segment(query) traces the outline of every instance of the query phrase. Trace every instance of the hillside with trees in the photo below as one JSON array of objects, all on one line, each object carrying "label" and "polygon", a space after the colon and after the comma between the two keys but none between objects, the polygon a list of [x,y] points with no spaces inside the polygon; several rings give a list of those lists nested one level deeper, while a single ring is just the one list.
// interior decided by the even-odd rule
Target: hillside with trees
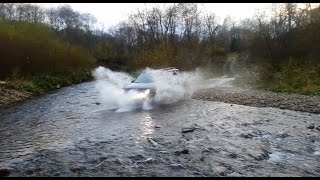
[{"label": "hillside with trees", "polygon": [[191,3],[180,3],[137,10],[131,14],[128,18],[108,31],[94,28],[97,22],[96,18],[90,14],[78,12],[67,6],[45,9],[33,4],[19,3],[0,3],[0,51],[1,55],[0,66],[0,78],[19,81],[22,87],[33,92],[39,92],[43,90],[52,89],[58,85],[66,85],[84,81],[90,78],[90,70],[97,65],[103,65],[111,69],[130,72],[147,67],[156,68],[161,67],[174,66],[183,70],[190,70],[200,66],[217,75],[238,75],[238,82],[274,91],[285,92],[296,92],[306,94],[316,94],[320,92],[320,30],[320,8],[318,4],[302,3],[280,3],[273,6],[272,14],[260,13],[251,18],[238,23],[228,17],[221,21],[214,13],[201,12],[197,4]]}]

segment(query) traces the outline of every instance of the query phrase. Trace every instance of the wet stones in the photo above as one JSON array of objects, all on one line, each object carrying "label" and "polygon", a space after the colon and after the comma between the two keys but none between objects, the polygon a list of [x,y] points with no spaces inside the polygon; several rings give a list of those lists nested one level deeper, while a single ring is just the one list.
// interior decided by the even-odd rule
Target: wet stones
[{"label": "wet stones", "polygon": [[181,154],[180,151],[175,151],[174,154],[178,156]]},{"label": "wet stones", "polygon": [[247,139],[251,139],[255,136],[254,135],[249,133],[247,134],[240,134],[240,137]]},{"label": "wet stones", "polygon": [[229,177],[240,177],[244,176],[236,172],[233,172],[227,175]]},{"label": "wet stones", "polygon": [[[233,104],[237,104],[250,106],[257,107],[271,107],[283,109],[288,109],[297,111],[301,111],[315,113],[319,114],[320,110],[319,101],[319,97],[316,96],[308,97],[301,95],[289,94],[277,93],[265,91],[253,90],[255,89],[229,87],[227,88],[217,87],[212,88],[208,88],[205,90],[199,90],[193,94],[192,98],[200,100],[219,101],[227,103],[230,103],[230,107]],[[238,93],[236,89],[240,90]]]},{"label": "wet stones", "polygon": [[60,176],[60,174],[61,173],[57,172],[52,175],[54,176]]},{"label": "wet stones", "polygon": [[307,138],[311,143],[315,143],[318,139],[318,137],[314,136],[308,136]]},{"label": "wet stones", "polygon": [[290,136],[290,135],[286,133],[281,133],[283,134],[278,134],[277,137],[280,138],[286,138]]},{"label": "wet stones", "polygon": [[263,134],[260,130],[256,130],[252,132],[254,135],[258,136],[262,136]]},{"label": "wet stones", "polygon": [[123,164],[123,162],[119,159],[117,159],[113,161],[113,163],[119,165]]},{"label": "wet stones", "polygon": [[41,168],[36,168],[32,169],[28,169],[24,172],[28,175],[31,175],[37,173],[35,172],[40,172],[41,170]]},{"label": "wet stones", "polygon": [[171,164],[168,166],[175,170],[180,170],[185,168],[183,165],[179,164]]},{"label": "wet stones", "polygon": [[158,146],[158,143],[156,142],[151,138],[147,138],[148,142],[149,142],[154,146],[156,146],[154,147]]},{"label": "wet stones", "polygon": [[189,150],[187,149],[185,149],[181,151],[175,151],[174,154],[178,156],[182,154],[189,154]]},{"label": "wet stones", "polygon": [[228,155],[230,158],[234,158],[234,159],[238,157],[238,155],[236,153],[232,153]]},{"label": "wet stones", "polygon": [[269,152],[267,150],[263,149],[259,150],[261,151],[257,150],[259,151],[252,151],[248,154],[249,156],[254,158],[255,160],[260,161],[265,160],[263,159],[268,159],[269,157]]},{"label": "wet stones", "polygon": [[8,168],[0,168],[0,177],[6,177],[10,175],[11,174],[11,170]]},{"label": "wet stones", "polygon": [[241,123],[241,125],[246,127],[246,126],[250,125],[250,123],[246,123],[245,121],[245,123]]},{"label": "wet stones", "polygon": [[187,127],[189,128],[184,128],[182,129],[182,133],[187,133],[192,132],[197,128],[193,127]]},{"label": "wet stones", "polygon": [[317,126],[317,128],[314,124],[310,124],[312,125],[307,126],[307,129],[314,129],[320,131],[320,125]]},{"label": "wet stones", "polygon": [[130,156],[129,158],[135,161],[140,161],[144,159],[145,159],[145,157],[139,154],[138,155]]},{"label": "wet stones", "polygon": [[213,170],[214,173],[221,176],[225,176],[227,174],[228,170],[226,167],[222,166],[214,166],[212,170]]},{"label": "wet stones", "polygon": [[315,155],[320,157],[320,151],[315,151],[314,154]]},{"label": "wet stones", "polygon": [[107,157],[100,157],[99,160],[100,162],[104,161],[108,159]]},{"label": "wet stones", "polygon": [[193,171],[195,172],[193,174],[198,176],[202,176],[202,173],[197,171]]},{"label": "wet stones", "polygon": [[308,129],[314,129],[314,124],[311,124],[311,125],[306,128]]},{"label": "wet stones", "polygon": [[28,175],[30,175],[34,173],[34,170],[30,169],[28,170],[27,170],[24,172]]},{"label": "wet stones", "polygon": [[141,167],[146,165],[147,164],[152,164],[156,163],[156,160],[152,158],[146,158],[148,159],[135,161],[134,160],[133,167],[137,168],[141,168]]},{"label": "wet stones", "polygon": [[227,170],[232,171],[233,171],[233,167],[230,165],[222,162],[220,163],[219,164],[219,165],[225,167]]},{"label": "wet stones", "polygon": [[179,152],[182,154],[189,154],[189,150],[187,149],[185,149]]},{"label": "wet stones", "polygon": [[71,171],[75,173],[78,173],[86,169],[86,167],[79,165],[77,166],[71,167],[70,170]]}]

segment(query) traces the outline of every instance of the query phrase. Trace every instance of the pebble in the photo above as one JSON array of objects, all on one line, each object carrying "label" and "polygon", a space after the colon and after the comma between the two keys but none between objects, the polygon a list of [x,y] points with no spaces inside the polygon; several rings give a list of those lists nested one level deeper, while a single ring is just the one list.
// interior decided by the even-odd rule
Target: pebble
[{"label": "pebble", "polygon": [[251,139],[255,136],[253,135],[249,133],[250,134],[240,134],[240,137],[247,139]]},{"label": "pebble", "polygon": [[238,173],[234,172],[233,173],[226,175],[229,177],[242,177],[242,175]]},{"label": "pebble", "polygon": [[238,157],[236,153],[232,153],[228,155],[230,156],[229,157],[233,158],[237,158]]},{"label": "pebble", "polygon": [[192,128],[183,128],[182,131],[184,133],[193,132],[195,129],[195,127],[190,127]]},{"label": "pebble", "polygon": [[172,169],[177,170],[184,169],[184,166],[180,164],[172,164],[170,165],[169,165]]},{"label": "pebble", "polygon": [[11,170],[8,168],[0,168],[0,177],[6,177],[10,175],[11,174]]},{"label": "pebble", "polygon": [[173,152],[176,154],[174,155],[188,154],[189,154],[189,150],[187,149],[185,149],[181,151],[177,151]]},{"label": "pebble", "polygon": [[147,138],[148,141],[154,146],[158,146],[158,143],[156,142],[151,138]]},{"label": "pebble", "polygon": [[314,125],[313,124],[307,127],[309,129],[314,129]]},{"label": "pebble", "polygon": [[70,170],[75,173],[78,172],[82,171],[83,170],[87,168],[83,166],[73,166],[75,167],[71,167]]}]

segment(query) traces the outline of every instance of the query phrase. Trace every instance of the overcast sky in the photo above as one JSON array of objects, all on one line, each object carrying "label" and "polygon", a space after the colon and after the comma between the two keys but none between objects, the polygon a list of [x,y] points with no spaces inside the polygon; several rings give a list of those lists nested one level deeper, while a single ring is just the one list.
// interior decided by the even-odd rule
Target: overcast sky
[{"label": "overcast sky", "polygon": [[[90,13],[96,17],[99,24],[103,24],[106,29],[107,29],[123,20],[126,20],[129,14],[136,11],[136,9],[144,9],[146,5],[151,6],[155,3],[36,3],[44,7],[55,7],[60,5],[69,4],[75,10],[81,12],[85,12]],[[235,20],[240,20],[246,18],[251,18],[257,10],[270,10],[272,3],[199,3],[199,7],[201,11],[208,12],[212,12],[221,18],[221,22],[228,14]],[[167,6],[171,3],[157,3],[161,6]]]}]

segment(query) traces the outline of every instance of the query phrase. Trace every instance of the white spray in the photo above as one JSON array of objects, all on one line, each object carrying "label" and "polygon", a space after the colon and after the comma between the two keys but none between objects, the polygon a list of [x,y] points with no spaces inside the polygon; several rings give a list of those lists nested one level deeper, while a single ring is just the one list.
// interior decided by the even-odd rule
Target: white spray
[{"label": "white spray", "polygon": [[[148,103],[144,101],[142,107],[137,107],[134,98],[138,92],[132,91],[125,93],[122,88],[131,83],[134,78],[128,74],[121,72],[114,72],[106,68],[100,66],[92,72],[94,77],[96,81],[96,87],[100,94],[101,100],[103,105],[108,109],[115,108],[117,112],[131,111],[138,108],[141,108],[147,110],[154,108]],[[197,84],[203,79],[199,70],[192,72],[182,72],[175,76],[171,73],[159,70],[155,70],[148,68],[144,71],[149,74],[152,78],[154,82],[156,89],[156,94],[153,100],[154,104],[170,104],[190,98],[194,90],[196,90]]]}]

